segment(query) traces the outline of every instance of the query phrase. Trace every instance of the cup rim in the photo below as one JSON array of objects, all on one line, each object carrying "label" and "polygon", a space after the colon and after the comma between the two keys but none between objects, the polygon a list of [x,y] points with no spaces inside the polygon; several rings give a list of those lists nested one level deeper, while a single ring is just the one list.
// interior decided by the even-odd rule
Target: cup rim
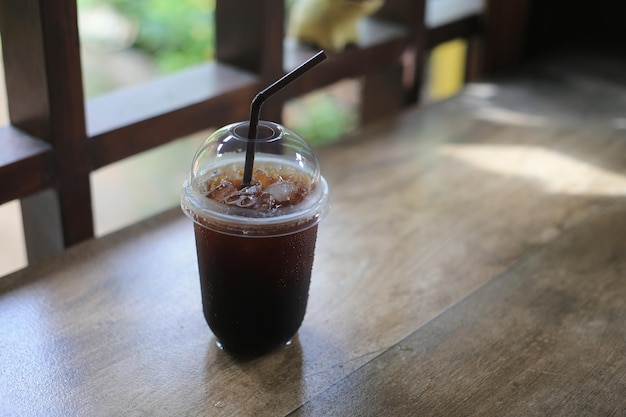
[{"label": "cup rim", "polygon": [[184,181],[180,204],[183,211],[194,223],[211,230],[230,235],[252,237],[272,237],[290,234],[305,230],[319,223],[326,215],[330,207],[330,198],[328,185],[325,179],[321,175],[313,192],[306,197],[304,201],[295,206],[288,207],[282,210],[278,208],[278,214],[264,216],[259,212],[252,212],[258,216],[244,216],[251,213],[249,209],[227,206],[206,197],[192,188],[189,180]]}]

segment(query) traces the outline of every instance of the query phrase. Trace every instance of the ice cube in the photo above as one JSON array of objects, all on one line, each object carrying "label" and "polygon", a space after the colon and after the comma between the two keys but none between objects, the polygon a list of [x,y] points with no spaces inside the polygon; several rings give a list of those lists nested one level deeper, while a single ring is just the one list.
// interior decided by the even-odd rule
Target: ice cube
[{"label": "ice cube", "polygon": [[223,202],[230,205],[233,205],[244,208],[248,208],[254,206],[256,202],[257,198],[253,195],[243,195],[233,194],[224,200]]},{"label": "ice cube", "polygon": [[269,212],[276,207],[276,202],[273,196],[267,192],[263,192],[257,200],[254,208],[258,210],[265,211]]},{"label": "ice cube", "polygon": [[290,181],[286,181],[281,179],[271,184],[267,187],[266,192],[270,194],[276,201],[280,203],[284,203],[289,201],[292,193],[296,192],[296,187],[294,183]]},{"label": "ice cube", "polygon": [[276,179],[271,176],[268,172],[262,169],[257,169],[254,174],[254,176],[255,180],[259,182],[262,188],[262,189],[266,189],[269,185],[276,181]]},{"label": "ice cube", "polygon": [[245,207],[245,208],[254,206],[261,192],[261,185],[257,182],[246,187],[240,190],[236,190],[236,191],[225,198],[222,202],[226,204],[239,206],[240,207]]},{"label": "ice cube", "polygon": [[242,189],[237,192],[238,194],[243,195],[256,195],[256,196],[260,195],[260,194],[262,190],[260,183],[256,181],[253,181],[249,186]]},{"label": "ice cube", "polygon": [[236,187],[230,182],[225,180],[222,180],[219,185],[212,190],[207,194],[207,197],[216,201],[220,202],[224,200],[231,195],[237,191]]},{"label": "ice cube", "polygon": [[301,183],[295,186],[295,190],[290,196],[289,202],[292,206],[293,205],[297,204],[303,201],[306,197],[308,193],[308,191],[305,185]]}]

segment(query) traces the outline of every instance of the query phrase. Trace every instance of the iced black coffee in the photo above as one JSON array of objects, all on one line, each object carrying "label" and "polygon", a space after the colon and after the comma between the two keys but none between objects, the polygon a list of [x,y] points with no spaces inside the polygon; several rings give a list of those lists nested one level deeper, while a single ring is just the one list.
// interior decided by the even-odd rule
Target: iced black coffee
[{"label": "iced black coffee", "polygon": [[194,222],[204,316],[220,345],[231,351],[246,354],[256,354],[266,352],[289,341],[299,329],[305,314],[314,255],[318,223],[327,211],[329,204],[328,188],[312,150],[297,134],[275,123],[260,121],[258,128],[254,168],[249,184],[243,183],[244,171],[243,153],[248,142],[246,121],[230,125],[215,132],[198,151],[193,161],[190,179],[185,183],[181,204],[184,211]]}]

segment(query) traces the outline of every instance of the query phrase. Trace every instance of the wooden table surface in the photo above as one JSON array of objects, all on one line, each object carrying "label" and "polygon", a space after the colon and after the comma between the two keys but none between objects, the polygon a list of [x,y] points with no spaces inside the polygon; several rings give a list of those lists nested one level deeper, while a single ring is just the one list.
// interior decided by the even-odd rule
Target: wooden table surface
[{"label": "wooden table surface", "polygon": [[307,316],[293,344],[254,360],[240,360],[218,349],[202,315],[192,224],[177,208],[113,234],[77,246],[0,280],[0,415],[5,416],[301,416],[467,416],[624,416],[626,410],[626,103],[614,85],[590,76],[585,66],[578,71],[565,58],[565,64],[531,69],[523,76],[471,85],[460,96],[372,126],[339,144],[319,150],[318,155],[333,195],[333,210],[320,226]]}]

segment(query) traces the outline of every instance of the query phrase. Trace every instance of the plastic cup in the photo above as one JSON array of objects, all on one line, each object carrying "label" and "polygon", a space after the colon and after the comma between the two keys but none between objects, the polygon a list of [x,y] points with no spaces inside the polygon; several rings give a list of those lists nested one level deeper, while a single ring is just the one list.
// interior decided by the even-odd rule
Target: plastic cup
[{"label": "plastic cup", "polygon": [[306,310],[318,225],[329,208],[329,193],[327,183],[321,175],[317,159],[307,142],[292,131],[276,123],[259,121],[256,141],[255,162],[251,186],[258,187],[254,193],[240,187],[247,144],[248,122],[235,123],[219,129],[206,140],[194,157],[190,177],[183,185],[181,207],[194,224],[204,316],[220,346],[235,353],[256,354],[267,352],[291,340],[301,325]]}]

